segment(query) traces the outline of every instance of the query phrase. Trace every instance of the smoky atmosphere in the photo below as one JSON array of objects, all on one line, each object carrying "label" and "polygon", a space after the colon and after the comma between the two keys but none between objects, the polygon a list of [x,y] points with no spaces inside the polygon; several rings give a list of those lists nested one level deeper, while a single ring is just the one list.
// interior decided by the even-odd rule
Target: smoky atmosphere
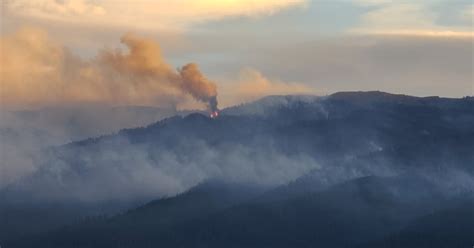
[{"label": "smoky atmosphere", "polygon": [[469,248],[474,246],[474,5],[471,0],[333,0],[243,0],[227,1],[193,0],[166,1],[162,0],[5,0],[0,2],[0,248],[147,248],[151,247],[178,248],[314,248]]}]

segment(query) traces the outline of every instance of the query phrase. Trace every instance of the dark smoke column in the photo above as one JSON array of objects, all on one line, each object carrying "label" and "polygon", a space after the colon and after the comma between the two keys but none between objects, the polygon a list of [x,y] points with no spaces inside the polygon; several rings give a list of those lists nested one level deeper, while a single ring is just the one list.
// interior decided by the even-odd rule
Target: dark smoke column
[{"label": "dark smoke column", "polygon": [[209,108],[211,112],[215,112],[218,111],[218,107],[217,96],[212,97],[209,101],[208,106],[209,104]]},{"label": "dark smoke column", "polygon": [[207,79],[200,71],[196,63],[189,63],[178,70],[181,77],[181,86],[183,91],[190,94],[196,99],[207,104],[210,111],[214,112],[218,111],[217,92],[217,88],[215,84]]}]

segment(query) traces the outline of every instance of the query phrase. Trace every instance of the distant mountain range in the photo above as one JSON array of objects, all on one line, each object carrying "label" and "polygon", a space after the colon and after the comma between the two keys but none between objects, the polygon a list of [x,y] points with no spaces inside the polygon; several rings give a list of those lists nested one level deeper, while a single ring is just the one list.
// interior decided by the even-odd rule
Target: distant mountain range
[{"label": "distant mountain range", "polygon": [[1,190],[0,216],[7,225],[0,226],[0,243],[8,247],[31,247],[34,243],[46,247],[438,247],[471,247],[474,239],[474,98],[453,99],[434,97],[416,97],[378,92],[342,92],[327,96],[269,96],[258,101],[222,110],[220,117],[212,119],[199,113],[172,117],[141,128],[125,129],[111,135],[101,136],[50,148],[37,159],[40,168],[33,174]]}]

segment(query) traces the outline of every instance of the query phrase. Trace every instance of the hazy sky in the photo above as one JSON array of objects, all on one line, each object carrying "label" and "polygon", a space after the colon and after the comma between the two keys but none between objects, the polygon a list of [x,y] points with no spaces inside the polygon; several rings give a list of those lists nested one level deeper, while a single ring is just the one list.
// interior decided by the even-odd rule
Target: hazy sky
[{"label": "hazy sky", "polygon": [[[17,108],[60,103],[68,100],[58,96],[75,81],[64,76],[76,67],[82,68],[76,73],[85,73],[84,63],[92,63],[103,49],[125,48],[119,39],[128,32],[157,42],[161,47],[161,52],[169,65],[176,68],[190,62],[196,62],[207,78],[217,83],[221,106],[254,99],[267,94],[307,93],[324,94],[346,90],[378,90],[424,96],[433,95],[460,97],[474,94],[473,68],[473,29],[474,5],[471,0],[325,0],[313,1],[297,0],[289,1],[267,0],[180,0],[174,1],[146,0],[6,0],[2,2],[2,75],[1,82],[3,99],[15,99],[15,101],[3,100],[4,105],[10,104]],[[129,97],[124,101],[115,98],[124,96],[123,92],[110,101],[121,104],[157,104],[163,101],[141,102]],[[72,87],[78,91],[95,91],[88,86]],[[180,101],[180,106],[187,107],[190,101]],[[155,97],[166,97],[159,94]]]}]

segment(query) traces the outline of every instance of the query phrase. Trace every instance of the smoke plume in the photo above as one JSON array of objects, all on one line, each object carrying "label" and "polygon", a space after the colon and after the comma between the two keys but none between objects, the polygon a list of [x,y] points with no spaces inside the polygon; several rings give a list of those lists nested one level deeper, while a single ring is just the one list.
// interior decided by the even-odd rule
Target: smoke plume
[{"label": "smoke plume", "polygon": [[105,103],[113,105],[131,105],[176,106],[180,104],[187,104],[191,98],[207,105],[210,110],[217,109],[217,94],[216,85],[203,75],[196,64],[190,63],[177,70],[167,63],[161,53],[160,47],[155,41],[132,34],[126,34],[120,40],[127,48],[127,52],[120,49],[103,49],[93,59],[85,60],[76,56],[67,49],[50,39],[48,35],[40,29],[24,28],[13,34],[1,38],[2,52],[2,58],[0,62],[2,77],[0,82],[3,105],[9,108],[18,109],[64,104],[92,103]]},{"label": "smoke plume", "polygon": [[189,93],[195,98],[208,104],[211,111],[217,111],[217,92],[216,85],[206,79],[202,74],[198,68],[197,64],[191,63],[186,65],[179,70],[181,77],[182,81],[181,86],[184,91]]},{"label": "smoke plume", "polygon": [[121,41],[128,47],[129,53],[125,54],[119,50],[115,52],[106,51],[102,54],[102,58],[106,63],[114,66],[120,73],[126,74],[132,74],[138,77],[149,78],[157,82],[165,82],[187,94],[191,95],[194,99],[207,104],[209,109],[213,111],[217,110],[217,88],[215,84],[207,79],[201,72],[196,63],[190,63],[175,71],[164,61],[158,44],[151,40],[148,40],[131,34],[127,34],[122,37]]}]

